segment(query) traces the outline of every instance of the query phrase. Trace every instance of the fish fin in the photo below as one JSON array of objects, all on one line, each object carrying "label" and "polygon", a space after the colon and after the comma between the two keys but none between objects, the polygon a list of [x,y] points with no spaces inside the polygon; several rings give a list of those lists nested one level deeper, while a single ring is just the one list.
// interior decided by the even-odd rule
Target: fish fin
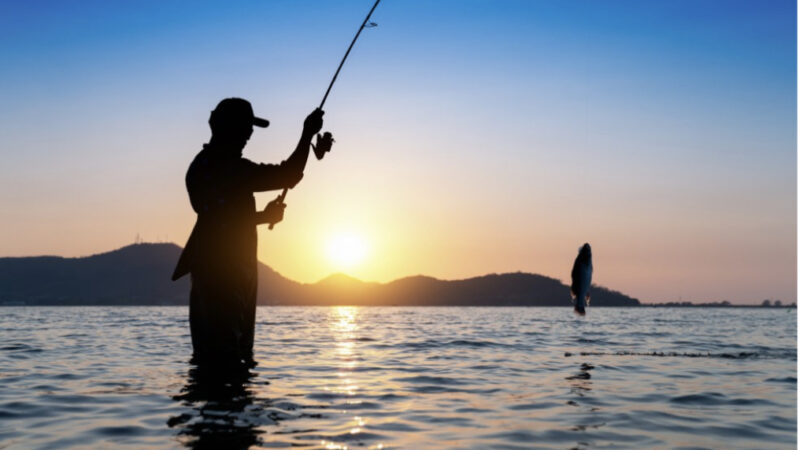
[{"label": "fish fin", "polygon": [[587,293],[586,298],[586,305],[589,305],[590,303],[591,298],[591,294]]},{"label": "fish fin", "polygon": [[574,287],[571,286],[570,289],[570,294],[573,300],[575,300],[577,297],[577,293],[574,288]]}]

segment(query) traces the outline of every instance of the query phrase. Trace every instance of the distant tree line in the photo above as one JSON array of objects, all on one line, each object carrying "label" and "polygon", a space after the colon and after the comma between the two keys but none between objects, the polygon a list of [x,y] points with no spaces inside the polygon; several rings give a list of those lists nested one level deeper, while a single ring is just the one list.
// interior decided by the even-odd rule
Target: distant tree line
[{"label": "distant tree line", "polygon": [[763,307],[774,307],[778,308],[785,307],[792,307],[792,308],[796,307],[796,303],[795,302],[786,305],[782,304],[781,300],[777,300],[771,301],[768,299],[763,300],[763,301],[760,306]]},{"label": "distant tree line", "polygon": [[763,301],[760,305],[750,304],[752,305],[735,305],[726,300],[717,302],[711,302],[695,303],[687,301],[647,304],[644,306],[665,307],[752,307],[756,306],[778,308],[796,308],[796,303],[787,304],[785,305],[779,300],[772,301],[767,299]]}]

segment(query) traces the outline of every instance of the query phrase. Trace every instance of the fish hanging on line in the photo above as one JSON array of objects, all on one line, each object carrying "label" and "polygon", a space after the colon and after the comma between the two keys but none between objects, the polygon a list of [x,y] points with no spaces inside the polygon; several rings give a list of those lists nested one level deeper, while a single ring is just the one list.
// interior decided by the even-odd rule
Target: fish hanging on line
[{"label": "fish hanging on line", "polygon": [[590,290],[593,270],[591,248],[589,244],[585,243],[580,249],[573,266],[571,274],[572,283],[570,289],[574,305],[574,311],[580,315],[585,315],[585,307],[590,303]]}]

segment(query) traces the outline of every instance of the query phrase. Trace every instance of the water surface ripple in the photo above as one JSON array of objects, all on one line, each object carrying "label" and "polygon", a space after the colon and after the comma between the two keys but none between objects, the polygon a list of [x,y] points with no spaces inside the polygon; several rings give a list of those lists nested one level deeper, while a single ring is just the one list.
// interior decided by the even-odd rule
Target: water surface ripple
[{"label": "water surface ripple", "polygon": [[202,447],[207,448],[285,447],[328,448],[794,448],[796,444],[797,321],[795,309],[594,308],[583,318],[575,317],[568,308],[432,308],[272,307],[257,310],[256,368],[231,374],[227,380],[211,380],[188,363],[191,350],[186,307],[7,307],[0,310],[0,448]]}]

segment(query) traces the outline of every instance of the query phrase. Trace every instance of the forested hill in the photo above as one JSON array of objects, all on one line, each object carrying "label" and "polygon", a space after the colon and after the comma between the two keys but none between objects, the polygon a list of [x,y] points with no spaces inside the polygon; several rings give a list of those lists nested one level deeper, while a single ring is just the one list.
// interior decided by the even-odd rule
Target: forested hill
[{"label": "forested hill", "polygon": [[[187,305],[190,286],[189,276],[172,283],[170,277],[181,250],[178,245],[144,243],[131,245],[109,252],[86,257],[68,258],[52,256],[0,258],[0,304],[55,305]],[[259,286],[258,303],[264,305],[377,305],[418,306],[570,306],[569,288],[556,279],[534,274],[522,273],[493,274],[461,280],[443,280],[422,276],[409,277],[386,283],[364,282],[338,273],[313,284],[298,283],[282,276],[264,264],[259,264]],[[638,300],[605,288],[593,286],[591,306],[639,306]]]}]

